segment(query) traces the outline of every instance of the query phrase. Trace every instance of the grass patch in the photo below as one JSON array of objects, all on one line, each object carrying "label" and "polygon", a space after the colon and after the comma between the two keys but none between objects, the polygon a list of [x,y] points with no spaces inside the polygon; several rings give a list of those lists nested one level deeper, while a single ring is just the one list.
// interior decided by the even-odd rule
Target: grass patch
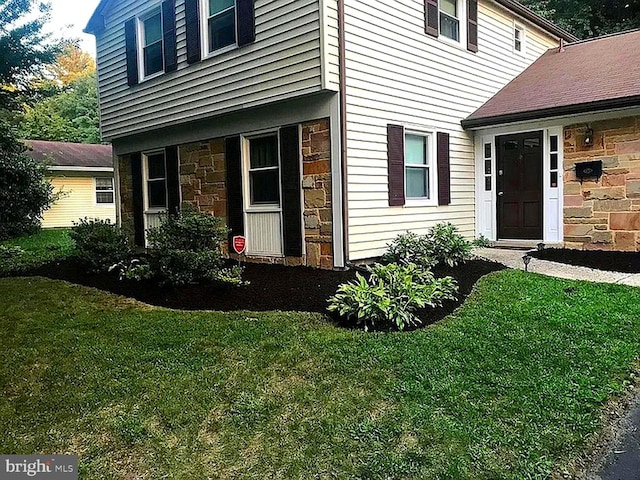
[{"label": "grass patch", "polygon": [[546,478],[555,466],[567,464],[585,445],[586,437],[598,429],[602,403],[626,390],[630,368],[640,352],[640,289],[568,281],[506,270],[484,278],[463,308],[436,326],[408,334],[371,334],[341,330],[325,323],[320,315],[285,313],[190,313],[152,308],[86,288],[39,278],[0,280],[0,425],[0,451],[20,453],[79,453],[82,479],[160,478],[188,479],[213,478],[439,478],[443,479]]},{"label": "grass patch", "polygon": [[12,256],[8,258],[4,258],[0,263],[0,276],[5,276],[19,274],[46,264],[61,260],[69,257],[72,253],[74,248],[74,244],[69,235],[70,229],[49,229],[47,230],[41,230],[33,235],[25,236],[1,242],[0,245],[11,247],[19,247],[23,251],[18,255]]}]

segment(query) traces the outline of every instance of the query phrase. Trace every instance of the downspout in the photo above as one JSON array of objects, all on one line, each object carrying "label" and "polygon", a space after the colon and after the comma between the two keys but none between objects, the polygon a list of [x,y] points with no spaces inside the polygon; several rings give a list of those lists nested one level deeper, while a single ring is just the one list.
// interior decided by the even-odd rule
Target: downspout
[{"label": "downspout", "polygon": [[343,247],[344,251],[344,260],[346,266],[349,262],[349,216],[348,199],[347,154],[347,114],[346,109],[347,105],[346,86],[346,58],[345,35],[345,17],[344,0],[338,0],[338,14],[339,30],[338,34],[339,50],[339,62],[340,114],[341,140],[341,148],[342,192]]}]

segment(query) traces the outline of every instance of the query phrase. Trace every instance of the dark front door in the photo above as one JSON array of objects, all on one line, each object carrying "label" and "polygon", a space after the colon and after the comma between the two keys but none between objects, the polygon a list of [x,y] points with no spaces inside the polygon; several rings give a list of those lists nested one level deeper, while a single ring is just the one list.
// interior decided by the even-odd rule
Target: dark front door
[{"label": "dark front door", "polygon": [[522,239],[541,240],[543,236],[543,159],[542,131],[497,137],[498,199],[498,234],[500,239]]}]

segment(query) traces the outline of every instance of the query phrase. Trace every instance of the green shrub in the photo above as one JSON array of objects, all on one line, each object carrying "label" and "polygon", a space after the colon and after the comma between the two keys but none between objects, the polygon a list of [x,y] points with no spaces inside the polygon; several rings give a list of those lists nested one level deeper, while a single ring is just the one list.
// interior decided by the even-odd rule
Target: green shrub
[{"label": "green shrub", "polygon": [[429,247],[431,257],[435,260],[437,264],[447,265],[451,267],[463,263],[469,258],[472,248],[472,243],[464,238],[453,224],[449,223],[440,223],[432,227],[426,235],[426,242]]},{"label": "green shrub", "polygon": [[407,265],[411,263],[419,266],[426,270],[430,270],[437,262],[431,257],[431,251],[424,235],[419,235],[412,232],[407,232],[397,236],[392,243],[387,245],[387,250],[383,256],[383,261],[391,263],[398,263],[403,265]]},{"label": "green shrub", "polygon": [[132,250],[124,233],[118,226],[113,224],[108,220],[104,220],[84,218],[75,224],[71,231],[71,237],[75,244],[75,256],[87,267],[88,271],[94,273],[107,272],[113,265],[126,260],[132,255]]},{"label": "green shrub", "polygon": [[473,247],[478,247],[483,248],[490,247],[492,243],[488,238],[481,234],[481,235],[472,242]]},{"label": "green shrub", "polygon": [[391,243],[387,245],[387,250],[383,256],[383,261],[399,263],[405,265],[413,263],[427,270],[437,265],[446,265],[452,267],[464,262],[469,258],[473,244],[459,234],[456,227],[450,223],[440,223],[432,227],[427,234],[421,235],[411,232],[398,235]]},{"label": "green shrub", "polygon": [[454,300],[459,287],[451,277],[436,279],[431,272],[413,263],[402,265],[392,263],[388,265],[376,265],[369,268],[369,279],[357,273],[357,280],[340,285],[335,296],[329,299],[329,311],[336,312],[350,321],[354,321],[359,326],[363,326],[366,332],[371,328],[383,329],[392,328],[403,330],[407,327],[421,324],[421,320],[414,314],[417,309],[428,307],[435,308],[441,307],[444,300]]},{"label": "green shrub", "polygon": [[152,279],[154,277],[154,273],[150,265],[147,261],[139,259],[133,259],[129,261],[122,261],[110,267],[109,272],[118,271],[120,280],[132,280],[139,281]]},{"label": "green shrub", "polygon": [[47,209],[56,198],[53,192],[53,187],[47,179],[47,167],[21,152],[0,150],[0,240],[12,238],[25,234],[35,233],[40,227],[43,212]]},{"label": "green shrub", "polygon": [[226,238],[228,231],[222,219],[189,209],[174,215],[169,215],[164,218],[159,226],[148,231],[148,238],[151,270],[163,283],[177,286],[204,281],[221,281],[240,284],[241,270],[237,268],[223,268],[224,261],[221,252],[221,244]]}]

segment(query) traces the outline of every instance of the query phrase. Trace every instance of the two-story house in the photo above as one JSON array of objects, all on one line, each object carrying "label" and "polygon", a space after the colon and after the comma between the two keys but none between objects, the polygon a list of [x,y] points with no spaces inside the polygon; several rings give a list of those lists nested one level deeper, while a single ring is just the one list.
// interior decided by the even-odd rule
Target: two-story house
[{"label": "two-story house", "polygon": [[460,123],[549,49],[577,39],[512,0],[169,0],[102,0],[85,30],[96,35],[102,135],[114,148],[119,220],[141,246],[145,242],[145,229],[157,223],[159,214],[187,204],[225,218],[232,234],[247,236],[248,256],[256,260],[332,268],[381,255],[389,241],[406,230],[422,231],[440,221],[451,221],[469,238],[476,233],[476,145],[473,132],[464,131]]}]

